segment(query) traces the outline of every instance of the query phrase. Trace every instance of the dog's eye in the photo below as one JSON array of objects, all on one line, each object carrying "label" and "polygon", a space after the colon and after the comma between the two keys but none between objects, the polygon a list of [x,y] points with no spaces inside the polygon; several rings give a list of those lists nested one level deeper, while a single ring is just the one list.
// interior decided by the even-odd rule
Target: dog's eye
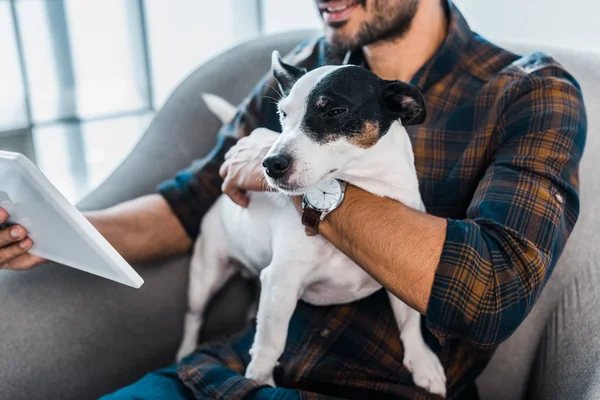
[{"label": "dog's eye", "polygon": [[333,109],[329,111],[325,114],[328,117],[334,117],[342,114],[346,112],[347,111],[346,109],[338,108],[337,109]]}]

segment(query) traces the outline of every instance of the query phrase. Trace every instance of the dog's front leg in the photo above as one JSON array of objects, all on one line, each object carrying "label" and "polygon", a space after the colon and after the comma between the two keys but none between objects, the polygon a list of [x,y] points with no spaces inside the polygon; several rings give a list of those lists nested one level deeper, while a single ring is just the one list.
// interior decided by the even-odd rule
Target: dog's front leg
[{"label": "dog's front leg", "polygon": [[275,386],[273,378],[273,371],[279,358],[284,350],[287,337],[289,323],[298,301],[304,278],[300,267],[295,265],[291,266],[287,263],[283,265],[279,264],[270,266],[263,270],[260,276],[261,284],[261,291],[257,316],[257,328],[253,344],[250,350],[251,360],[246,371],[246,377]]},{"label": "dog's front leg", "polygon": [[229,279],[235,273],[236,268],[228,262],[228,256],[223,228],[219,220],[218,212],[214,207],[206,214],[202,226],[202,234],[195,243],[193,256],[191,260],[188,293],[188,310],[185,316],[183,337],[176,358],[179,361],[196,349],[205,309],[210,299]]},{"label": "dog's front leg", "polygon": [[422,335],[420,321],[420,313],[411,308],[392,294],[388,292],[388,296],[390,300],[391,306],[400,331],[400,338],[404,347],[404,354],[403,363],[413,375],[413,379],[416,385],[436,394],[446,396],[446,379],[443,367],[438,357],[429,347],[425,342]]}]

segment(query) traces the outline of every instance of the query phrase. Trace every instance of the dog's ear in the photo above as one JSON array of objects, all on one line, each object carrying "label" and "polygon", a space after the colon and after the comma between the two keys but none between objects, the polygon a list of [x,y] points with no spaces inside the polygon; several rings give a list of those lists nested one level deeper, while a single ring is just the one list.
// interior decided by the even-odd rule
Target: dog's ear
[{"label": "dog's ear", "polygon": [[400,119],[403,126],[419,124],[425,121],[426,113],[426,107],[424,98],[419,90],[414,86],[401,81],[393,80],[382,80],[382,92],[383,102],[386,108],[396,119]]},{"label": "dog's ear", "polygon": [[272,72],[284,96],[287,96],[298,79],[300,79],[303,75],[307,73],[307,70],[303,68],[299,68],[285,63],[281,59],[279,52],[275,51],[272,54]]}]

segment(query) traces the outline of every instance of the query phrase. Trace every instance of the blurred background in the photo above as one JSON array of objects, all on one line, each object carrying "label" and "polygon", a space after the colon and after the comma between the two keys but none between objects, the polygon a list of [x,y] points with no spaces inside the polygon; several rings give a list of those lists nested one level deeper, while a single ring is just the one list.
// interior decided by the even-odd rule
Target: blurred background
[{"label": "blurred background", "polygon": [[[171,92],[192,71],[211,58],[237,44],[261,36],[294,29],[319,29],[320,23],[313,0],[0,0],[0,149],[22,152],[31,158],[69,200],[75,203],[105,179],[133,148]],[[493,41],[546,43],[600,52],[600,26],[595,20],[600,4],[588,1],[530,0],[455,0],[472,28]]]}]

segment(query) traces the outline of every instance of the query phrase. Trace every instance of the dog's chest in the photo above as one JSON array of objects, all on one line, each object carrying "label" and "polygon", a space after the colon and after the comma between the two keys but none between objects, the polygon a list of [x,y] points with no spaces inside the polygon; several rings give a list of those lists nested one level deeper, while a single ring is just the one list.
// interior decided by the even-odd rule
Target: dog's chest
[{"label": "dog's chest", "polygon": [[301,299],[306,302],[318,306],[326,306],[350,303],[365,298],[383,287],[377,282],[360,267],[342,253],[336,250],[327,260],[324,259],[320,265],[310,277],[302,293]]},{"label": "dog's chest", "polygon": [[319,236],[311,237],[306,236],[297,212],[289,200],[282,196],[266,193],[253,193],[249,206],[246,210],[234,204],[227,198],[221,198],[218,205],[227,238],[229,255],[240,262],[256,275],[271,265],[286,269],[287,274],[296,275],[305,281],[301,297],[306,302],[316,305],[328,305],[348,303],[366,297],[382,287],[351,260],[323,238]]},{"label": "dog's chest", "polygon": [[289,211],[270,198],[270,194],[252,193],[248,208],[243,208],[235,204],[227,196],[222,196],[216,205],[219,209],[220,219],[224,229],[227,241],[227,248],[229,257],[235,259],[256,275],[259,275],[261,270],[265,268],[271,263],[273,256],[273,246],[274,234],[273,225],[290,217]]}]

